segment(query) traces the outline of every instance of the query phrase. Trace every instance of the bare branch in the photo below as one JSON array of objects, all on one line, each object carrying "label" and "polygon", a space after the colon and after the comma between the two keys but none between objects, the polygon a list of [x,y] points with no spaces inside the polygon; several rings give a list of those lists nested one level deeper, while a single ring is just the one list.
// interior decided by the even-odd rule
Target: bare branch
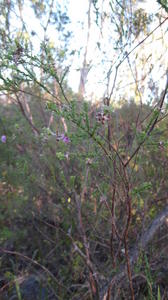
[{"label": "bare branch", "polygon": [[[136,246],[134,248],[130,257],[130,264],[132,268],[134,264],[135,264],[141,252],[144,251],[147,246],[151,241],[158,230],[164,223],[168,216],[168,206],[166,206],[156,217],[148,228],[144,234],[142,234],[140,239]],[[102,300],[112,300],[112,298],[109,298],[109,290],[110,290],[122,280],[125,276],[127,271],[126,269],[126,265],[123,265],[118,272],[102,290],[101,297]]]},{"label": "bare branch", "polygon": [[160,104],[158,108],[158,113],[152,124],[148,130],[143,140],[142,141],[137,147],[125,164],[125,167],[127,167],[127,166],[136,154],[137,154],[141,147],[145,142],[149,136],[152,132],[158,121],[162,107],[163,107],[164,102],[168,89],[168,72],[167,75],[167,79],[165,88],[161,95],[160,102],[159,100]]}]

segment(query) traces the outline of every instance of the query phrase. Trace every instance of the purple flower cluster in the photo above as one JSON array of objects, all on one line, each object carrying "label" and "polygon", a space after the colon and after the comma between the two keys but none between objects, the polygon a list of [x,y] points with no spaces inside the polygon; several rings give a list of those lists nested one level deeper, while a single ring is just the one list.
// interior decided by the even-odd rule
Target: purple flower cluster
[{"label": "purple flower cluster", "polygon": [[6,143],[6,139],[7,140],[5,135],[2,135],[1,137],[1,141],[2,143]]},{"label": "purple flower cluster", "polygon": [[70,139],[66,136],[63,134],[62,134],[58,136],[57,139],[59,142],[61,140],[65,143],[69,143],[70,141]]}]

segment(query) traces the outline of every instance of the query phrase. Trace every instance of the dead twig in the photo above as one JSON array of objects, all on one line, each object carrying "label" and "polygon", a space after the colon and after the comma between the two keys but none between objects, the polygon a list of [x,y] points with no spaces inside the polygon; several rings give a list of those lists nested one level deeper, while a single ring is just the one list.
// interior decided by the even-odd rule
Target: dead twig
[{"label": "dead twig", "polygon": [[[142,234],[140,239],[138,243],[136,243],[136,245],[133,250],[130,254],[130,263],[131,267],[133,267],[137,260],[141,252],[144,251],[147,246],[153,238],[155,234],[156,234],[158,230],[164,223],[168,216],[168,206],[166,206],[155,218],[144,234]],[[118,272],[109,282],[102,290],[101,295],[101,299],[104,300],[112,300],[112,298],[109,298],[109,290],[112,290],[113,287],[118,285],[125,276],[126,274],[126,266],[125,264],[121,266],[119,271]]]}]

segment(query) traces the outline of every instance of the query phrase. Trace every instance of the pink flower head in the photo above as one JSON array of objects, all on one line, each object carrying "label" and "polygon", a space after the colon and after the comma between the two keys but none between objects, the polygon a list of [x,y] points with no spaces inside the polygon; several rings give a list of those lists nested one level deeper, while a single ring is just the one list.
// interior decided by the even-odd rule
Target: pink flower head
[{"label": "pink flower head", "polygon": [[6,136],[4,135],[1,136],[1,141],[2,143],[6,143]]}]

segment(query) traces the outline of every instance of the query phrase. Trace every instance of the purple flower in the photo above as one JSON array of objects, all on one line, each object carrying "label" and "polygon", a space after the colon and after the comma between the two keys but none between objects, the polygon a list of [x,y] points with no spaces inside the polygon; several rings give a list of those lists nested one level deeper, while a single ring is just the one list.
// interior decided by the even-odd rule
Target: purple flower
[{"label": "purple flower", "polygon": [[60,135],[60,140],[63,140],[65,137],[65,135],[63,134]]},{"label": "purple flower", "polygon": [[65,143],[69,143],[70,141],[70,140],[67,136],[63,136],[65,137],[61,140]]},{"label": "purple flower", "polygon": [[70,139],[68,137],[63,134],[62,134],[58,136],[57,139],[58,141],[61,140],[65,143],[69,143],[70,141]]},{"label": "purple flower", "polygon": [[6,136],[4,135],[1,136],[1,141],[2,143],[6,143]]}]

